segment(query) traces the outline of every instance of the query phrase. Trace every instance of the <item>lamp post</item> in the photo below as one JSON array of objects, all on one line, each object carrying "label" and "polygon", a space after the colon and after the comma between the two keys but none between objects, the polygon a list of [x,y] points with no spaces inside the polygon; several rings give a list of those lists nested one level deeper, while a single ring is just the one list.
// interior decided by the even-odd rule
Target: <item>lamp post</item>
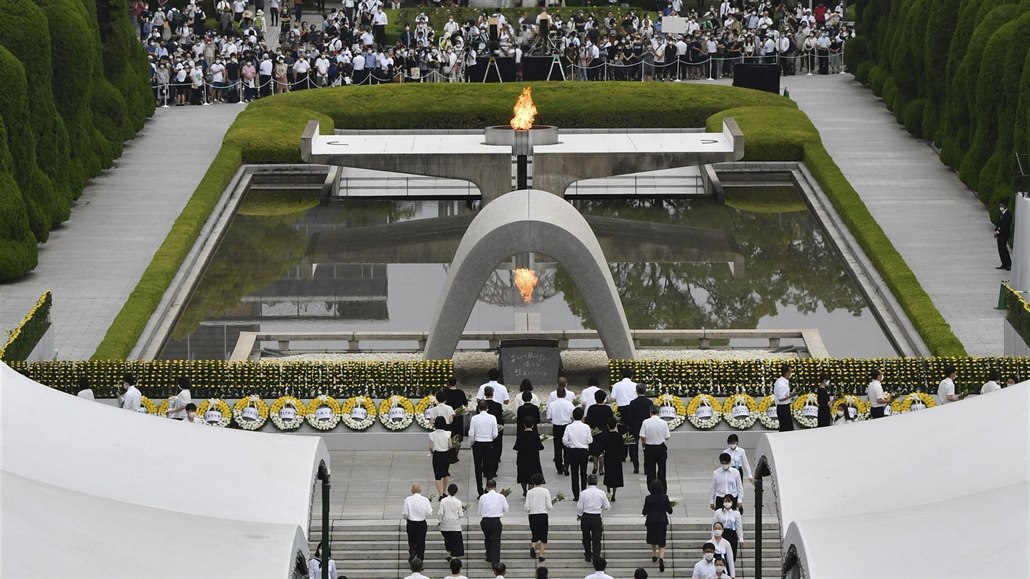
[{"label": "lamp post", "polygon": [[324,461],[319,464],[317,478],[322,481],[322,544],[321,579],[329,579],[329,567],[328,562],[331,558],[331,544],[329,515],[330,507],[330,470]]}]

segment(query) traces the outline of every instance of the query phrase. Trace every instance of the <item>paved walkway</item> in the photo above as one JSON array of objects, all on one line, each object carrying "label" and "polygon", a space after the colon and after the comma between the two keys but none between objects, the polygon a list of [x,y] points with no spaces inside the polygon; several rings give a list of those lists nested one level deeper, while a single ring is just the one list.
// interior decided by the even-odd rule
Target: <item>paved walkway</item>
[{"label": "paved walkway", "polygon": [[820,131],[824,144],[881,227],[908,264],[970,355],[1003,355],[1003,311],[995,311],[1000,281],[1009,279],[1009,272],[994,269],[1000,264],[991,224],[984,206],[947,166],[940,162],[935,151],[927,143],[909,135],[878,98],[848,75],[784,77],[782,84]]},{"label": "paved walkway", "polygon": [[92,180],[72,208],[71,218],[52,232],[47,243],[40,246],[39,265],[31,274],[16,282],[0,286],[0,329],[11,329],[18,323],[43,291],[51,289],[54,301],[52,316],[56,328],[55,343],[60,359],[86,359],[92,355],[206,171],[221,144],[222,137],[243,106],[230,104],[159,109],[136,138],[128,143],[114,166]]}]

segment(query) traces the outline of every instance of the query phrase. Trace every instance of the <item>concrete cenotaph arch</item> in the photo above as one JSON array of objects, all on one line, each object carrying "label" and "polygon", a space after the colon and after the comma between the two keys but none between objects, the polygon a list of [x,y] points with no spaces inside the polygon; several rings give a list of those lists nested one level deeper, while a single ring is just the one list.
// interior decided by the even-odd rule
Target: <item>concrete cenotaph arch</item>
[{"label": "concrete cenotaph arch", "polygon": [[609,268],[597,239],[584,217],[570,204],[557,196],[540,190],[520,190],[503,195],[483,207],[471,223],[456,252],[436,309],[424,353],[425,359],[446,359],[452,357],[469,317],[485,283],[501,262],[518,253],[537,252],[551,256],[566,269],[583,297],[606,353],[611,358],[634,358],[635,351],[626,316]]}]

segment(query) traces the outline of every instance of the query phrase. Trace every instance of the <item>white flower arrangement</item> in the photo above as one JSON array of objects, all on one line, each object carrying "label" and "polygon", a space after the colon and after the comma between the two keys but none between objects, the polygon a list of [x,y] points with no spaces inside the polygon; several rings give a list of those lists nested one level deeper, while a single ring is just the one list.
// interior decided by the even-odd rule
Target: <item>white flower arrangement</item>
[{"label": "white flower arrangement", "polygon": [[810,393],[797,396],[791,405],[791,413],[795,420],[804,428],[813,428],[818,426],[818,413],[817,396],[813,393]]},{"label": "white flower arrangement", "polygon": [[261,428],[267,422],[269,414],[269,407],[258,395],[251,395],[237,401],[233,408],[232,416],[236,423],[241,429],[246,430],[255,431]]},{"label": "white flower arrangement", "polygon": [[759,418],[758,406],[754,398],[745,393],[737,393],[729,396],[723,404],[723,419],[732,427],[741,430],[745,430],[753,426]]},{"label": "white flower arrangement", "polygon": [[710,394],[697,394],[690,402],[687,407],[686,412],[687,418],[696,429],[707,430],[715,427],[722,419],[721,405],[718,400]]},{"label": "white flower arrangement", "polygon": [[779,420],[776,413],[776,407],[773,395],[767,395],[758,402],[758,419],[766,429],[778,430],[779,426]]},{"label": "white flower arrangement", "polygon": [[269,410],[269,417],[273,425],[280,431],[293,431],[298,429],[303,423],[305,419],[306,408],[303,402],[299,399],[292,396],[282,396],[273,402]]},{"label": "white flower arrangement", "polygon": [[341,417],[341,409],[339,404],[333,397],[326,395],[320,395],[311,401],[307,406],[307,410],[305,414],[305,418],[310,425],[317,430],[324,431],[328,431],[333,429],[339,424]]},{"label": "white flower arrangement", "polygon": [[659,417],[666,420],[670,431],[675,430],[685,422],[687,415],[686,405],[682,401],[680,397],[670,394],[662,394],[656,398],[655,405],[659,406]]},{"label": "white flower arrangement", "polygon": [[223,428],[227,427],[230,423],[233,416],[232,410],[224,400],[212,398],[201,402],[197,409],[197,413],[201,418],[202,423],[209,426],[215,426]]},{"label": "white flower arrangement", "polygon": [[379,407],[379,418],[381,423],[389,430],[398,431],[406,429],[413,422],[415,413],[414,406],[408,398],[400,395],[394,395],[383,400]]},{"label": "white flower arrangement", "polygon": [[937,405],[936,399],[931,395],[921,392],[913,392],[903,397],[898,397],[893,400],[890,405],[893,414],[899,414],[931,408]]},{"label": "white flower arrangement", "polygon": [[435,395],[427,395],[419,400],[414,409],[414,416],[415,420],[419,426],[426,430],[434,430],[433,422],[429,416],[432,410],[438,403]]},{"label": "white flower arrangement", "polygon": [[835,399],[831,405],[831,416],[836,417],[839,411],[846,411],[853,415],[852,418],[857,421],[862,421],[868,419],[870,415],[871,406],[868,401],[861,397],[853,395],[846,395]]},{"label": "white flower arrangement", "polygon": [[341,422],[349,429],[357,431],[362,431],[367,429],[373,425],[376,421],[377,409],[375,403],[370,397],[364,396],[356,396],[345,400],[341,408],[340,415]]}]

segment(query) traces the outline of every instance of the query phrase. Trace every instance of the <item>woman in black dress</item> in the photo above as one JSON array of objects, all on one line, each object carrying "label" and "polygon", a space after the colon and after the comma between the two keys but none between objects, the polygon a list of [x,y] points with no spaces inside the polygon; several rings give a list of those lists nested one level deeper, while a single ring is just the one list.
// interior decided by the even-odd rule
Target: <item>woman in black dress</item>
[{"label": "woman in black dress", "polygon": [[538,433],[538,425],[541,419],[540,414],[540,410],[538,406],[532,403],[532,399],[533,395],[531,391],[523,391],[520,395],[523,404],[517,408],[516,415],[516,424],[523,424],[526,417],[531,417],[534,422],[533,430]]},{"label": "woman in black dress", "polygon": [[603,481],[610,495],[610,501],[615,502],[617,489],[624,486],[622,463],[626,455],[626,446],[623,438],[616,429],[617,423],[613,416],[608,423],[603,425],[601,434],[595,437],[595,441],[599,441],[600,452],[604,459],[605,472]]},{"label": "woman in black dress", "polygon": [[[603,430],[603,426],[608,424],[610,420],[614,417],[614,412],[611,407],[605,404],[606,393],[600,389],[594,392],[595,403],[588,408],[584,417],[584,422],[594,430]],[[595,457],[595,465],[592,473],[597,475],[599,470],[602,477],[605,473],[605,466],[603,449],[599,444],[595,444],[591,450],[591,456]]]},{"label": "woman in black dress", "polygon": [[517,471],[517,481],[522,488],[524,497],[527,491],[527,485],[531,483],[534,474],[542,473],[540,458],[540,451],[544,449],[537,433],[534,429],[535,423],[531,417],[525,417],[522,423],[523,428],[517,435],[513,449],[518,453],[516,461]]},{"label": "woman in black dress", "polygon": [[672,514],[673,510],[672,505],[665,492],[665,488],[662,481],[655,479],[650,486],[650,494],[645,498],[642,513],[645,517],[646,539],[651,548],[652,562],[658,561],[661,573],[665,571],[664,559],[667,529],[669,520],[668,515]]},{"label": "woman in black dress", "polygon": [[830,395],[828,389],[830,378],[829,374],[823,373],[820,378],[820,382],[817,389],[817,404],[818,408],[817,423],[817,427],[824,427],[832,425],[832,420],[830,404]]}]

